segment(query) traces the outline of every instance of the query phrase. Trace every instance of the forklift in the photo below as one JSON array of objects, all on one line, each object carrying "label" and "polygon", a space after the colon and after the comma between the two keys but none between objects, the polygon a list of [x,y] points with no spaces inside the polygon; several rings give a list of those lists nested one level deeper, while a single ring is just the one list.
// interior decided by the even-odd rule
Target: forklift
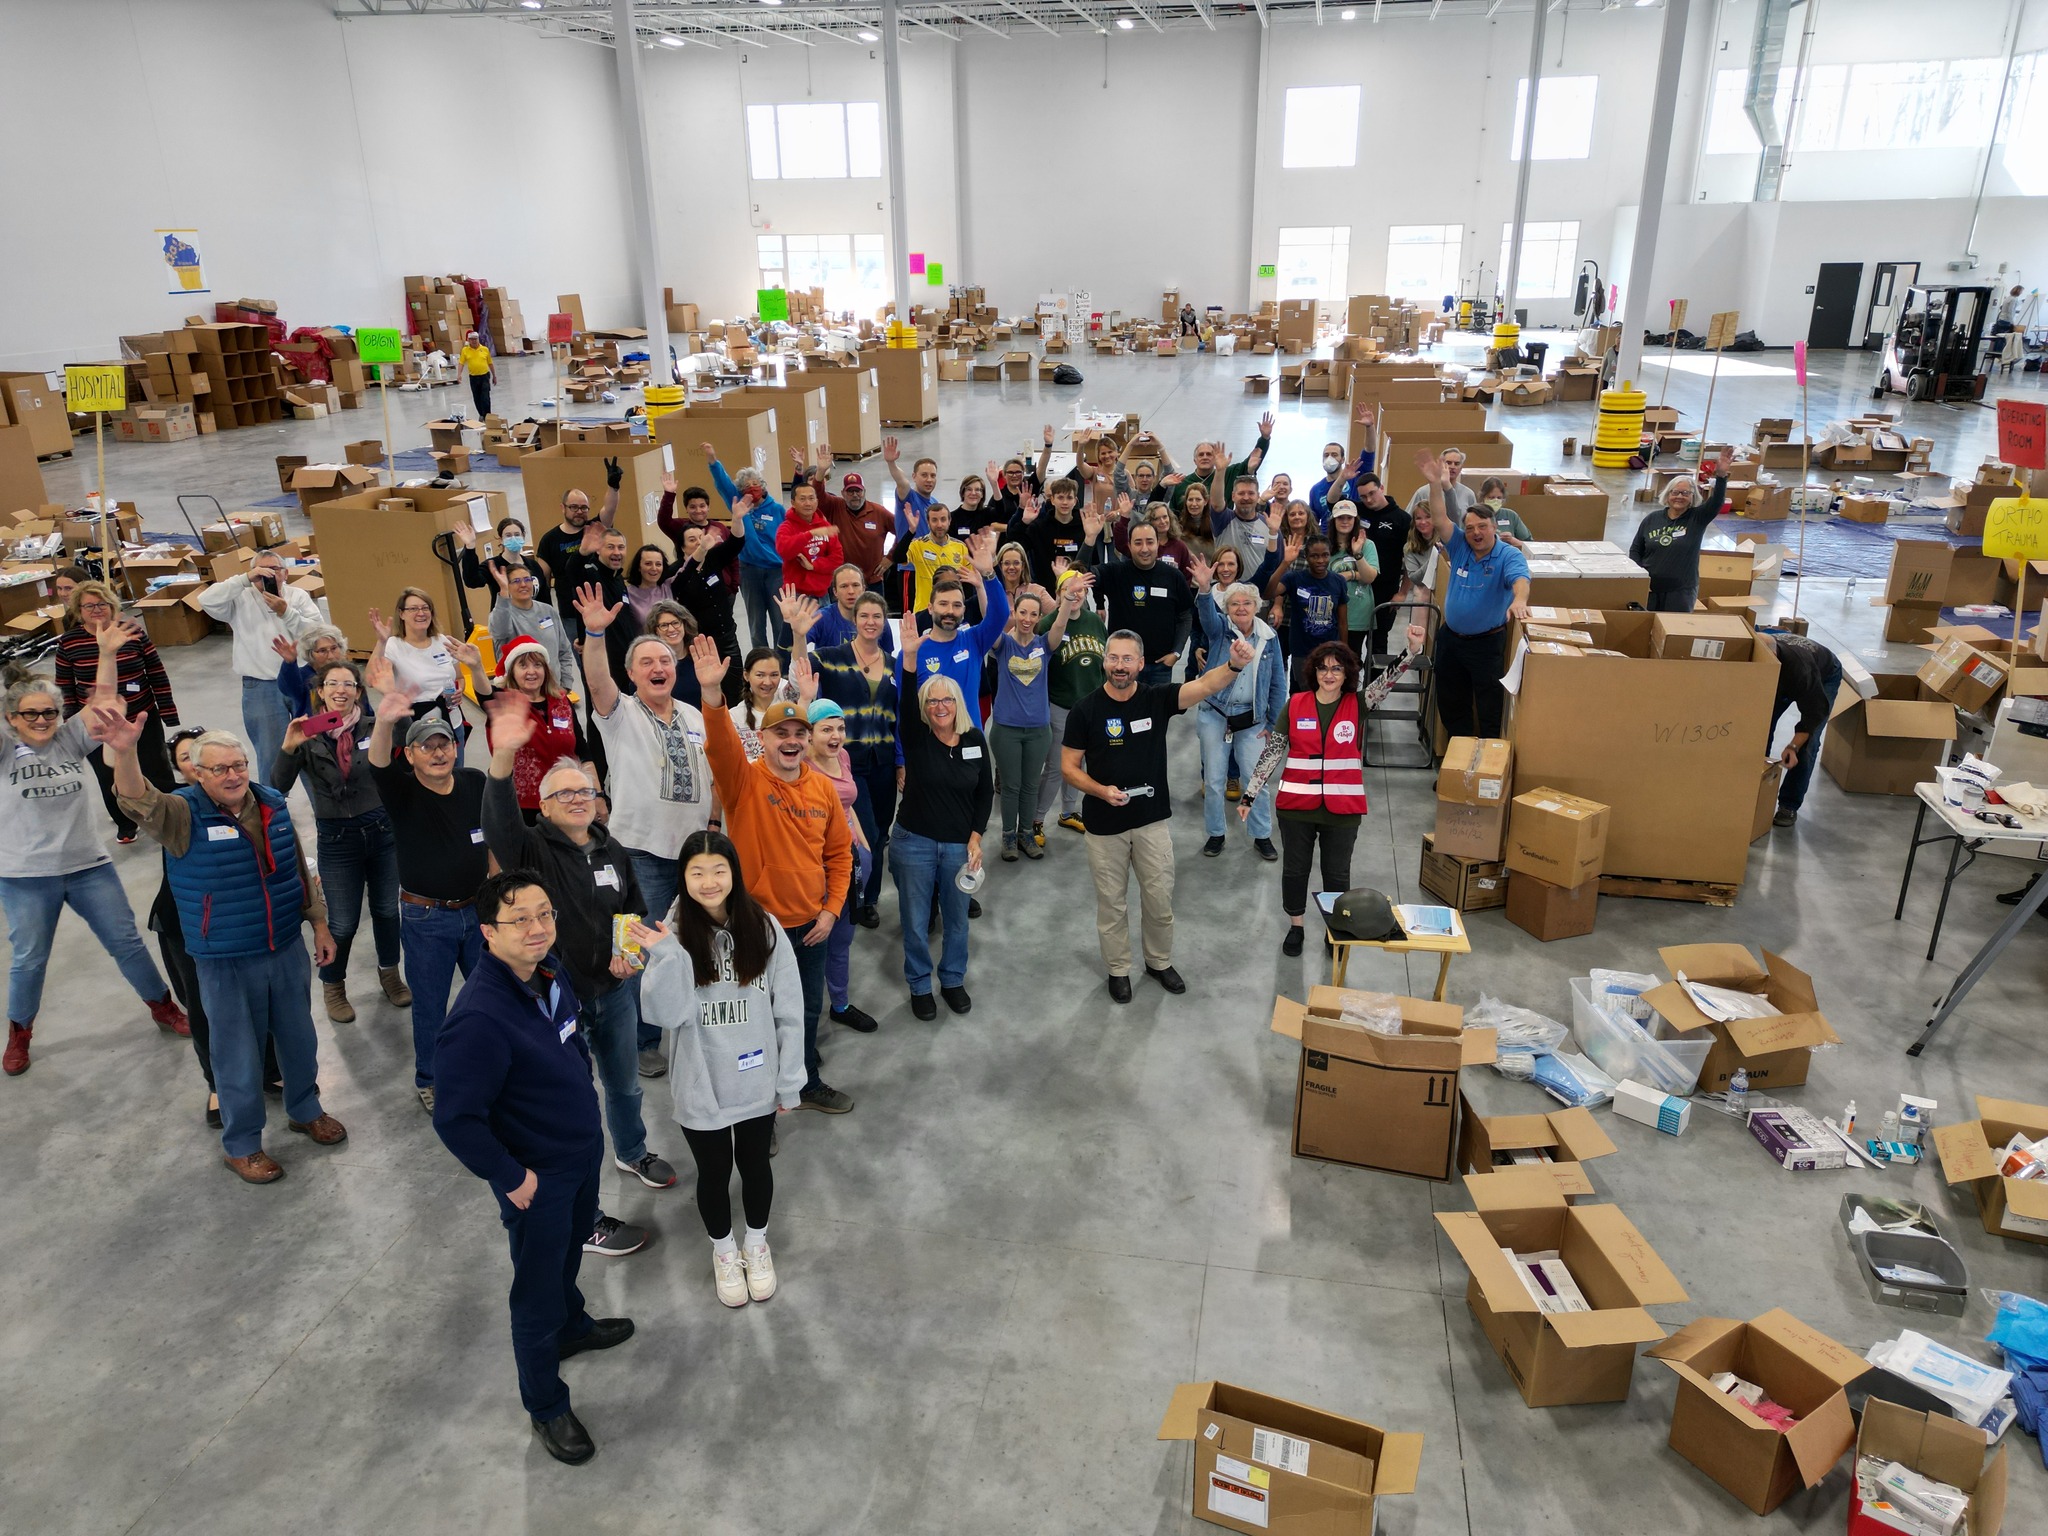
[{"label": "forklift", "polygon": [[1903,393],[1914,402],[1981,400],[1988,378],[1979,366],[1993,294],[1989,286],[1916,286],[1908,289],[1884,338],[1880,374],[1873,390],[1873,399],[1882,399],[1889,393]]}]

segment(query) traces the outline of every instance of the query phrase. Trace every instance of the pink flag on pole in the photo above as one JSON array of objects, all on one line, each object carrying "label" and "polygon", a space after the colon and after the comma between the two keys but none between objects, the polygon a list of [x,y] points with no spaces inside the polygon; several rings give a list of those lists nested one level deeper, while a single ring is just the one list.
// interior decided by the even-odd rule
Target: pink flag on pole
[{"label": "pink flag on pole", "polygon": [[1793,348],[1797,381],[1803,389],[1807,383],[1807,342],[1803,340],[1794,343]]}]

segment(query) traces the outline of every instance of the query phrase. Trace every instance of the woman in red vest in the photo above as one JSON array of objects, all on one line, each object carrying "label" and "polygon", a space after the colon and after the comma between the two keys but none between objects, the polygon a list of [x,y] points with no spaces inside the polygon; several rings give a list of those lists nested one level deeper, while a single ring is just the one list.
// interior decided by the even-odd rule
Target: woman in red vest
[{"label": "woman in red vest", "polygon": [[1281,773],[1275,806],[1282,842],[1282,897],[1289,924],[1282,951],[1291,957],[1303,953],[1308,881],[1318,841],[1321,845],[1321,889],[1340,893],[1350,887],[1351,860],[1360,822],[1368,810],[1362,770],[1362,716],[1358,699],[1359,665],[1356,656],[1342,642],[1328,641],[1316,646],[1307,656],[1304,671],[1314,682],[1313,690],[1294,694],[1288,701],[1283,734],[1274,730],[1237,807],[1242,819],[1274,771]]}]

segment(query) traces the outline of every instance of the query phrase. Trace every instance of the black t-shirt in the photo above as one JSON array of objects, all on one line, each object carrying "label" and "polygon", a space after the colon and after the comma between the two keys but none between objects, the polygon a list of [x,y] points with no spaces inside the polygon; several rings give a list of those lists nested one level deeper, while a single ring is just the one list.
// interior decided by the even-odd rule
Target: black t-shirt
[{"label": "black t-shirt", "polygon": [[1113,562],[1097,570],[1095,586],[1106,607],[1106,621],[1111,629],[1128,628],[1142,636],[1147,662],[1178,651],[1190,631],[1193,599],[1186,579],[1176,568],[1159,561],[1146,570],[1127,560]]},{"label": "black t-shirt", "polygon": [[1131,698],[1120,702],[1100,688],[1069,710],[1062,746],[1082,750],[1088,775],[1104,785],[1139,791],[1121,808],[1091,795],[1084,799],[1083,822],[1090,833],[1113,835],[1169,818],[1172,810],[1166,787],[1167,725],[1181,710],[1178,684],[1138,687]]},{"label": "black t-shirt", "polygon": [[488,873],[488,854],[483,833],[482,806],[486,777],[480,769],[456,768],[452,791],[444,796],[421,787],[406,764],[396,759],[388,768],[371,767],[382,799],[393,824],[402,890],[442,902],[473,899]]},{"label": "black t-shirt", "polygon": [[902,714],[902,742],[906,780],[895,823],[900,827],[941,844],[965,844],[971,834],[984,832],[993,806],[993,766],[986,739],[978,728],[961,731],[955,744],[949,748],[930,732],[913,702]]},{"label": "black t-shirt", "polygon": [[1391,600],[1399,588],[1402,574],[1402,555],[1411,524],[1411,517],[1402,507],[1390,500],[1378,512],[1372,511],[1359,502],[1360,515],[1377,556],[1378,573],[1372,584],[1375,602],[1383,604]]}]

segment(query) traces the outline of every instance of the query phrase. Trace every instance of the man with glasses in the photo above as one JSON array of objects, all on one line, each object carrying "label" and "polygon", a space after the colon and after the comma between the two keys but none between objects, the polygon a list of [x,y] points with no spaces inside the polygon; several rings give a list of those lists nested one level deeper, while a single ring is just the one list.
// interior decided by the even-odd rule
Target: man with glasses
[{"label": "man with glasses", "polygon": [[325,622],[311,596],[289,584],[283,561],[268,550],[255,556],[249,572],[233,575],[204,589],[198,599],[203,612],[229,625],[232,632],[232,664],[241,681],[242,718],[257,782],[262,782],[275,760],[291,718],[276,684],[278,665],[274,642],[281,638],[295,642],[308,630]]},{"label": "man with glasses", "polygon": [[475,900],[486,949],[448,1016],[442,1048],[443,1089],[434,1106],[434,1129],[458,1160],[491,1187],[508,1239],[514,1272],[509,1297],[511,1329],[521,1400],[544,1450],[572,1466],[589,1461],[596,1447],[572,1408],[559,1364],[578,1353],[613,1348],[633,1336],[634,1324],[627,1318],[592,1319],[577,1283],[583,1245],[579,1240],[596,1222],[603,1139],[588,1043],[578,1026],[580,1003],[556,949],[562,907],[528,870],[491,876]]},{"label": "man with glasses", "polygon": [[[1473,489],[1461,481],[1466,459],[1464,452],[1454,447],[1444,450],[1438,459],[1442,471],[1441,480],[1442,502],[1452,528],[1462,527],[1465,513],[1476,503],[1477,497]],[[1426,480],[1412,493],[1406,509],[1410,516],[1430,502],[1431,484]]]},{"label": "man with glasses", "polygon": [[608,490],[595,519],[587,492],[574,486],[563,494],[561,523],[541,535],[537,547],[541,560],[552,574],[556,594],[572,594],[585,582],[592,579],[591,570],[597,562],[602,532],[614,524],[623,474],[615,459],[606,459]]},{"label": "man with glasses", "polygon": [[[370,686],[382,690],[366,754],[396,837],[399,864],[401,936],[407,984],[411,989],[416,1092],[425,1111],[434,1112],[436,1049],[457,968],[467,978],[477,966],[483,944],[473,902],[488,872],[488,855],[482,821],[484,774],[458,765],[461,751],[448,720],[436,713],[412,720],[413,697],[390,676],[389,663],[377,658],[371,663]],[[393,762],[394,733],[400,721],[409,721],[403,751],[410,770]]]},{"label": "man with glasses", "polygon": [[232,733],[209,730],[194,741],[193,761],[199,782],[167,793],[148,783],[135,756],[143,721],[126,717],[118,705],[95,705],[93,733],[106,747],[122,809],[165,851],[165,873],[199,982],[210,1031],[211,1066],[222,1115],[223,1160],[248,1184],[269,1184],[286,1172],[263,1148],[265,1044],[274,1041],[290,1130],[326,1147],[345,1141],[345,1127],[322,1108],[318,1091],[317,1044],[310,1004],[312,974],[300,924],[310,919],[314,931],[313,962],[329,964],[337,949],[327,924],[323,895],[307,864],[283,794],[253,780],[248,751]]}]

